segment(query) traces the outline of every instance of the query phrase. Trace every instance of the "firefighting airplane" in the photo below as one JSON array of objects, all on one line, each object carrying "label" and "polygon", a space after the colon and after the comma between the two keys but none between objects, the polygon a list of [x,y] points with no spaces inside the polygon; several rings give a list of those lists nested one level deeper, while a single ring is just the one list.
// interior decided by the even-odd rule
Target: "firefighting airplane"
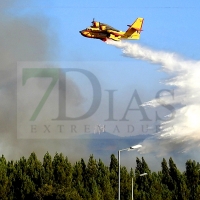
[{"label": "firefighting airplane", "polygon": [[126,32],[120,31],[106,24],[92,20],[92,26],[89,27],[81,31],[80,32],[82,36],[90,38],[99,39],[103,41],[106,41],[107,39],[111,39],[115,41],[118,41],[122,39],[128,39],[137,40],[140,38],[140,34],[142,30],[142,27],[144,19],[142,18],[137,18],[133,24],[132,25],[128,25],[129,27],[127,31]]}]

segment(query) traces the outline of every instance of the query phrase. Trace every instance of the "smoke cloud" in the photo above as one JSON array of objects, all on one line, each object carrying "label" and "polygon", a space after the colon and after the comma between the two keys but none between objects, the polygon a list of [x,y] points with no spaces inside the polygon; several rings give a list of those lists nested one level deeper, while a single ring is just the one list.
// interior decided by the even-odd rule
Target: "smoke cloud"
[{"label": "smoke cloud", "polygon": [[[80,155],[78,152],[85,152],[88,156],[86,147],[76,140],[75,142],[70,141],[50,138],[45,140],[41,139],[17,139],[17,97],[18,93],[17,88],[17,62],[22,62],[26,61],[28,63],[57,60],[57,56],[59,49],[56,36],[53,31],[49,28],[50,21],[44,16],[34,16],[34,14],[19,16],[15,12],[15,5],[24,1],[14,1],[10,0],[1,2],[0,27],[0,86],[0,134],[1,138],[0,145],[0,154],[4,154],[7,159],[17,159],[22,156],[29,156],[34,150],[41,159],[47,151],[53,155],[57,152],[62,152],[70,157],[74,160],[80,158],[80,156],[84,157],[84,153]],[[68,104],[79,104],[83,101],[82,96],[77,85],[69,78],[65,78],[68,86],[68,93],[69,95]],[[41,86],[40,82],[34,82],[31,92],[37,95],[46,91],[46,85],[48,88],[48,84]],[[30,103],[25,104],[25,101],[21,103],[22,109],[19,111],[25,115],[29,113],[32,108]],[[29,93],[23,95],[27,98],[25,99],[33,99],[36,97]],[[39,123],[45,125],[45,119],[41,119]],[[6,12],[11,8],[13,12]],[[53,108],[54,104],[50,107]]]},{"label": "smoke cloud", "polygon": [[[151,138],[144,141],[141,152],[146,153],[154,152],[158,156],[163,156],[168,154],[172,155],[172,153],[187,153],[187,155],[194,155],[194,149],[199,146],[200,132],[200,125],[199,121],[200,115],[200,104],[199,100],[200,96],[200,79],[199,81],[200,73],[200,61],[196,61],[185,59],[174,53],[154,50],[137,44],[132,44],[125,42],[115,42],[109,40],[107,43],[116,47],[122,49],[123,55],[129,57],[142,60],[159,65],[161,65],[161,69],[168,74],[170,78],[162,83],[173,89],[174,94],[164,93],[161,100],[163,105],[171,105],[175,110],[165,117],[165,121],[160,121],[160,131]],[[146,107],[153,107],[158,108],[161,104],[157,99],[142,104]],[[155,145],[158,147],[155,149]]]}]

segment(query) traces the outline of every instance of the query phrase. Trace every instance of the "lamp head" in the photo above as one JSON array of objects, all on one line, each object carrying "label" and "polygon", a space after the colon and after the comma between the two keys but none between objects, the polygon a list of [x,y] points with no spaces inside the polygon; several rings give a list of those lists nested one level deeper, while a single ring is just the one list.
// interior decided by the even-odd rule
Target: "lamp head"
[{"label": "lamp head", "polygon": [[144,176],[148,174],[146,173],[142,173],[144,174],[140,174],[140,176]]},{"label": "lamp head", "polygon": [[130,149],[134,149],[141,148],[143,146],[139,144],[138,145],[132,146],[131,145]]}]

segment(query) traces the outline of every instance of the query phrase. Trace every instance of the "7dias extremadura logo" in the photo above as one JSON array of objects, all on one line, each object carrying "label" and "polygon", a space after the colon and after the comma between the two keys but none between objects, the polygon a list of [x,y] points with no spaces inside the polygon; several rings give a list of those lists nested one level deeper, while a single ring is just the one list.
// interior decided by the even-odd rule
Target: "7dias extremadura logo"
[{"label": "7dias extremadura logo", "polygon": [[[144,92],[134,87],[130,87],[130,83],[134,85],[134,79],[127,79],[127,83],[125,82],[120,83],[114,75],[109,73],[109,70],[105,70],[102,74],[102,70],[108,66],[112,68],[114,65],[118,70],[116,63],[109,62],[103,63],[79,63],[81,62],[65,63],[29,62],[18,62],[17,79],[17,134],[18,138],[57,138],[59,139],[73,137],[79,134],[95,132],[97,124],[103,124],[104,131],[123,136],[134,134],[154,132],[159,130],[159,122],[172,120],[174,117],[174,107],[165,103],[162,99],[163,94],[168,95],[173,99],[174,97],[174,91],[166,89],[162,89],[155,91],[154,97],[160,105],[159,110],[147,110],[143,104]],[[169,118],[162,118],[167,115]],[[117,84],[113,84],[115,80]]]}]

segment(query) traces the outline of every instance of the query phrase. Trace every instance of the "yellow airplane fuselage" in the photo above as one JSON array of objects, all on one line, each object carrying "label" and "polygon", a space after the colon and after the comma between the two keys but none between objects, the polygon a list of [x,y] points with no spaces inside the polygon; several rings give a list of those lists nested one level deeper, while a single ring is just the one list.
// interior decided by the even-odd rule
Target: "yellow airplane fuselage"
[{"label": "yellow airplane fuselage", "polygon": [[115,35],[111,33],[108,32],[110,31],[94,30],[89,30],[85,29],[81,31],[80,30],[81,35],[88,38],[100,39],[104,41],[107,39],[105,38],[108,38],[116,41],[120,40],[120,39],[124,34],[126,32],[119,31],[121,32],[111,31],[116,33],[115,34]]},{"label": "yellow airplane fuselage", "polygon": [[143,20],[145,19],[141,18],[137,18],[133,24],[132,25],[128,25],[129,27],[127,31],[126,32],[120,31],[106,24],[99,22],[93,21],[92,23],[93,25],[81,31],[80,32],[82,36],[89,38],[100,39],[104,41],[108,40],[106,39],[111,39],[117,41],[121,40],[122,39],[129,39],[136,40],[140,38],[140,33],[142,30]]}]

